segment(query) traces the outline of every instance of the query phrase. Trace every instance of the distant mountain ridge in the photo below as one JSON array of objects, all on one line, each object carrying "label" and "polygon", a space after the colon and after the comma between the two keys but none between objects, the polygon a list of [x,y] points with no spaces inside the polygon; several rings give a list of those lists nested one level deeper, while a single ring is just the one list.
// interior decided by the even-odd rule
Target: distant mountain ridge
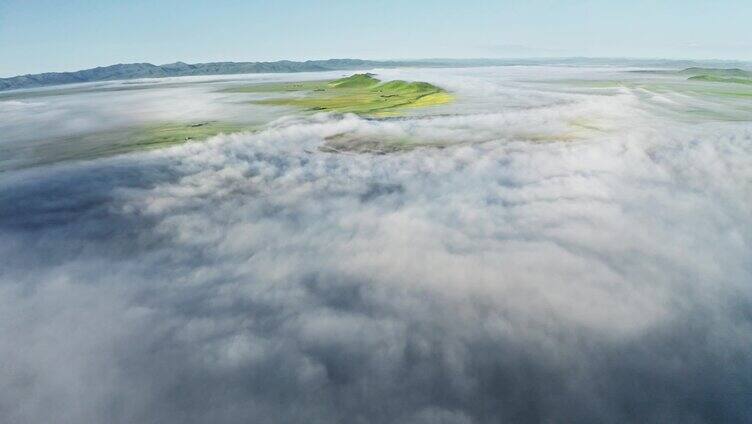
[{"label": "distant mountain ridge", "polygon": [[[159,65],[143,63],[119,64],[71,72],[56,72],[24,75],[0,79],[0,91],[77,83],[142,78],[151,78],[206,75],[225,75],[255,73],[287,73],[368,69],[378,67],[397,67],[406,66],[441,67],[536,65],[576,66],[580,65],[601,66],[633,66],[667,68],[689,68],[684,71],[705,70],[715,68],[727,68],[734,66],[752,69],[752,62],[737,61],[649,59],[565,57],[561,58],[454,59],[446,58],[384,61],[353,59],[339,59],[296,61],[285,60],[270,62],[217,62],[190,64],[182,62]],[[749,72],[742,69],[730,69],[735,72]]]},{"label": "distant mountain ridge", "polygon": [[316,72],[349,69],[359,69],[377,67],[391,67],[415,65],[419,62],[397,61],[375,61],[355,59],[329,59],[299,62],[286,60],[271,62],[219,62],[190,64],[179,62],[161,65],[155,65],[148,63],[119,64],[71,72],[56,72],[24,75],[7,78],[0,78],[0,91],[18,89],[77,83],[140,78],[152,78],[203,75],[224,75],[254,73]]}]

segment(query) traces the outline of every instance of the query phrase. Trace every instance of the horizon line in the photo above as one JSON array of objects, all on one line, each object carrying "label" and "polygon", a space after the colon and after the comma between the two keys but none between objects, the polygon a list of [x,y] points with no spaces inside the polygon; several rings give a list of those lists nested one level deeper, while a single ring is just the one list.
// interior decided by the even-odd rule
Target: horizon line
[{"label": "horizon line", "polygon": [[570,56],[547,56],[471,57],[466,58],[448,57],[439,57],[392,59],[370,59],[350,57],[332,57],[324,59],[316,59],[294,60],[290,59],[268,60],[243,60],[239,61],[229,60],[198,62],[186,62],[181,60],[160,64],[145,61],[121,62],[72,70],[52,71],[46,71],[5,76],[0,76],[0,80],[49,74],[68,74],[123,65],[149,65],[159,67],[177,64],[194,65],[200,65],[224,63],[231,64],[248,64],[252,63],[263,64],[270,64],[287,62],[292,63],[326,62],[326,61],[345,60],[371,62],[394,63],[442,61],[464,62],[475,61],[507,61],[564,60],[625,60],[648,61],[685,62],[723,62],[752,65],[752,60],[708,58],[704,59],[690,58],[676,58],[636,56]]}]

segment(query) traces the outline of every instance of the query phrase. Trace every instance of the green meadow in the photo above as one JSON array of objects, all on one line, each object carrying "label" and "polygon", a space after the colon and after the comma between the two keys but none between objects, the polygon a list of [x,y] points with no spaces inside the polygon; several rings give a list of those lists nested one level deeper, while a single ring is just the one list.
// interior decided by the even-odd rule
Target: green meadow
[{"label": "green meadow", "polygon": [[219,134],[227,134],[254,129],[253,127],[215,121],[190,123],[162,123],[130,128],[93,133],[72,137],[56,138],[40,142],[30,143],[25,148],[0,149],[0,172],[12,169],[18,169],[54,163],[78,160],[87,160],[139,151],[163,148],[196,141],[202,141]]},{"label": "green meadow", "polygon": [[141,129],[136,132],[130,143],[127,144],[127,148],[140,149],[150,149],[159,148],[192,141],[202,141],[208,138],[222,133],[228,134],[250,129],[251,128],[236,124],[213,121],[188,124],[180,123],[170,123],[148,126]]},{"label": "green meadow", "polygon": [[679,73],[686,75],[690,75],[688,79],[690,81],[696,81],[722,83],[741,84],[752,84],[752,72],[736,68],[725,69],[715,68],[701,68],[695,67],[685,69]]},{"label": "green meadow", "polygon": [[723,77],[711,75],[699,75],[688,78],[688,80],[693,81],[718,82],[723,83],[746,84],[752,84],[752,78],[727,77]]}]

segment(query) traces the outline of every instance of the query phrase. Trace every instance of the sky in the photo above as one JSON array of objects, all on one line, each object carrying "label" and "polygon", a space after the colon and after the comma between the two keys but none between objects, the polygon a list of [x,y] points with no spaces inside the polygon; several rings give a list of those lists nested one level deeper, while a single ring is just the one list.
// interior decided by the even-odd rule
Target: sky
[{"label": "sky", "polygon": [[276,1],[146,1],[70,0],[65,2],[33,0],[0,0],[0,77],[51,71],[68,71],[117,63],[146,62],[161,64],[175,61],[196,62],[219,61],[300,60],[350,57],[373,59],[441,58],[558,57],[567,56],[714,59],[752,59],[752,32],[748,29],[752,16],[752,2],[731,0],[714,2],[685,0],[651,1],[485,1],[481,0],[341,1],[280,0]]}]

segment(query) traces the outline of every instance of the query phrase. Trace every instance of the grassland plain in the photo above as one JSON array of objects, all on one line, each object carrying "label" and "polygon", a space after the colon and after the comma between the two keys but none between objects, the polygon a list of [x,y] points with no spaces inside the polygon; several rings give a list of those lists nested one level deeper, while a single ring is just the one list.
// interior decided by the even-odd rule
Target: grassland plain
[{"label": "grassland plain", "polygon": [[226,134],[254,130],[251,126],[215,121],[189,123],[156,123],[140,127],[106,131],[71,137],[51,139],[43,143],[35,143],[24,149],[0,149],[0,172],[60,162],[79,160],[87,160],[144,150],[150,150],[168,147],[192,141],[202,141],[219,134]]},{"label": "grassland plain", "polygon": [[[219,134],[228,134],[257,129],[258,125],[212,119],[204,120],[192,119],[188,121],[169,120],[111,129],[107,131],[94,131],[72,135],[40,138],[24,145],[0,146],[0,172],[62,162],[93,159],[144,150],[150,150],[168,147],[188,142],[199,142]],[[416,108],[449,103],[453,97],[443,89],[424,82],[394,81],[383,83],[369,74],[356,74],[337,80],[269,83],[253,84],[228,88],[220,91],[231,93],[267,93],[285,96],[256,100],[256,104],[300,107],[308,111],[327,111],[339,113],[352,113],[373,117],[393,116],[407,108]],[[412,148],[419,143],[402,139],[382,138],[363,140],[361,136],[345,135],[327,141],[333,145],[327,147],[329,151],[368,151],[385,152]],[[28,98],[50,95],[90,94],[100,92],[135,90],[139,87],[75,87],[68,89],[56,89],[25,93],[7,99],[11,101],[24,101]]]},{"label": "grassland plain", "polygon": [[698,75],[687,78],[692,81],[721,82],[724,83],[747,84],[752,84],[752,78],[728,77],[723,77],[711,75]]},{"label": "grassland plain", "polygon": [[695,67],[684,69],[681,73],[689,76],[688,81],[697,81],[723,83],[740,84],[752,84],[752,72],[736,68],[725,69],[711,68],[701,68]]},{"label": "grassland plain", "polygon": [[398,80],[383,83],[371,74],[356,74],[348,77],[331,81],[319,81],[261,84],[230,88],[223,91],[241,93],[306,93],[302,96],[286,97],[256,100],[256,104],[299,107],[309,111],[325,111],[341,113],[352,113],[369,116],[393,116],[405,109],[440,105],[450,103],[454,98],[446,90],[426,82],[410,82]]}]

